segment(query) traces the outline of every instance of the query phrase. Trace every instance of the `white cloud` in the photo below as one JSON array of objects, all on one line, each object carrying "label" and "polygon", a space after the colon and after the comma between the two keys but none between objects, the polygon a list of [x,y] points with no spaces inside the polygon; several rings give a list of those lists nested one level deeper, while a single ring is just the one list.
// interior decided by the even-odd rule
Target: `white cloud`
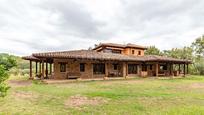
[{"label": "white cloud", "polygon": [[154,45],[162,49],[169,49],[175,47],[181,47],[185,45],[190,45],[197,37],[202,35],[204,30],[204,12],[203,8],[204,2],[203,0],[174,0],[170,1],[160,0],[140,0],[142,1],[129,0],[56,0],[0,0],[0,52],[6,52],[19,55],[28,55],[34,52],[39,52],[55,50],[66,50],[87,48],[101,42],[132,43],[143,45]]}]

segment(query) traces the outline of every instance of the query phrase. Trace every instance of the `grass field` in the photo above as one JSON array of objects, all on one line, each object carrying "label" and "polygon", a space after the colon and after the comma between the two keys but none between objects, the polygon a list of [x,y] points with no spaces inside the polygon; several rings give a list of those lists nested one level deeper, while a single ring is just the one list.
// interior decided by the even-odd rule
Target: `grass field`
[{"label": "grass field", "polygon": [[66,84],[42,84],[36,81],[32,82],[24,81],[20,79],[10,81],[11,88],[8,93],[7,97],[3,98],[0,98],[0,114],[17,114],[21,115],[26,114],[55,115],[61,115],[65,114],[68,115],[73,114],[82,115],[89,114],[105,115],[103,114],[112,115],[125,115],[129,114],[130,115],[134,114],[143,115],[149,114],[150,115],[204,115],[204,76],[188,76],[187,78],[175,79],[164,79],[142,78],[137,78],[129,80],[96,81],[83,82],[79,82]]}]

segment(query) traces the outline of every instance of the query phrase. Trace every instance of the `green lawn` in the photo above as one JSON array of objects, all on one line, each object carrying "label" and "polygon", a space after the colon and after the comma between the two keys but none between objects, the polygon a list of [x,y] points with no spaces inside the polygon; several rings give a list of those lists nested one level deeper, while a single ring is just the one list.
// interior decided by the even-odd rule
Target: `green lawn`
[{"label": "green lawn", "polygon": [[188,76],[187,78],[175,79],[163,79],[143,78],[139,78],[128,80],[97,81],[82,82],[78,82],[65,84],[41,84],[38,82],[33,82],[30,86],[28,82],[12,83],[11,88],[8,93],[8,96],[4,98],[0,98],[0,114],[17,114],[21,115],[25,114],[58,115],[66,114],[67,115],[74,114],[78,114],[82,115],[86,114],[90,115],[91,114],[123,115],[132,114],[144,115],[148,114],[153,115],[194,115],[204,115],[204,76]]}]

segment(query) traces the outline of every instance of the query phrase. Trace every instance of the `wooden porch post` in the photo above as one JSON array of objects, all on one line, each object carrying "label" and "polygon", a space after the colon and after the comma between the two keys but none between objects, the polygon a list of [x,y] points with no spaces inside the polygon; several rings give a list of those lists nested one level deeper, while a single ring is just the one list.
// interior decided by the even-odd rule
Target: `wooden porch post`
[{"label": "wooden porch post", "polygon": [[52,63],[50,63],[50,75],[52,75]]},{"label": "wooden porch post", "polygon": [[186,74],[186,66],[184,62],[184,78]]},{"label": "wooden porch post", "polygon": [[158,63],[156,63],[155,66],[156,77],[158,77],[159,67]]},{"label": "wooden porch post", "polygon": [[189,74],[189,67],[187,63],[187,74]]},{"label": "wooden porch post", "polygon": [[38,73],[38,62],[36,60],[36,77]]},{"label": "wooden porch post", "polygon": [[117,76],[115,77],[119,77],[119,63],[117,63]]},{"label": "wooden porch post", "polygon": [[105,66],[105,74],[104,79],[107,79],[109,73],[108,68],[109,66],[107,65],[109,65],[106,61]]},{"label": "wooden porch post", "polygon": [[46,60],[46,71],[45,69],[46,78],[48,78],[48,62]]},{"label": "wooden porch post", "polygon": [[179,76],[181,72],[180,70],[181,68],[180,67],[180,63],[179,66]]},{"label": "wooden porch post", "polygon": [[126,61],[125,66],[126,64],[125,68],[126,66],[125,70],[126,69],[125,79],[128,75],[128,63]]},{"label": "wooden porch post", "polygon": [[170,74],[168,75],[172,76],[172,67],[171,63],[169,64]]},{"label": "wooden porch post", "polygon": [[42,74],[41,78],[43,81],[44,77],[44,71],[45,73],[44,66],[44,59],[42,62]]},{"label": "wooden porch post", "polygon": [[43,63],[39,62],[39,71],[40,79],[42,74],[41,72],[42,71],[41,64]]},{"label": "wooden porch post", "polygon": [[124,61],[122,65],[123,73],[123,77],[126,78],[127,74],[127,65]]},{"label": "wooden porch post", "polygon": [[170,76],[173,76],[173,65],[174,64],[170,63]]},{"label": "wooden porch post", "polygon": [[28,79],[33,79],[32,74],[32,61],[30,59],[30,78]]},{"label": "wooden porch post", "polygon": [[173,78],[174,74],[174,66],[172,62],[171,64],[171,78]]}]

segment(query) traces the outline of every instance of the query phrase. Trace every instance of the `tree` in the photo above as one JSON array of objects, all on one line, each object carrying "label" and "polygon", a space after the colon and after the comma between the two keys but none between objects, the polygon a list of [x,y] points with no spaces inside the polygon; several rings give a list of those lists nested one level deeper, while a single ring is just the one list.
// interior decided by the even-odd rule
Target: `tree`
[{"label": "tree", "polygon": [[[185,59],[192,60],[194,63],[195,58],[194,60],[193,49],[190,47],[186,47],[186,46],[182,48],[174,48],[170,50],[165,50],[163,51],[163,55],[168,56],[166,57],[171,57],[179,59]],[[190,64],[192,65],[189,65],[189,73],[196,74],[198,74],[199,71],[197,70],[200,68],[196,68],[194,65]],[[179,67],[177,66],[176,66],[177,68]]]},{"label": "tree", "polygon": [[196,39],[195,42],[192,43],[191,47],[193,48],[195,56],[194,61],[194,65],[198,73],[198,74],[203,75],[204,75],[204,36],[201,37]]},{"label": "tree", "polygon": [[4,81],[8,79],[8,75],[5,68],[3,67],[5,66],[0,65],[0,97],[4,97],[5,96],[7,91],[9,88],[5,83]]},{"label": "tree", "polygon": [[13,67],[17,65],[17,63],[14,56],[13,56],[6,54],[2,53],[1,55],[0,53],[0,65],[3,65],[7,71]]},{"label": "tree", "polygon": [[204,58],[204,35],[201,37],[196,39],[195,42],[192,43],[192,47],[195,51],[196,55],[201,56],[203,56]]},{"label": "tree", "polygon": [[163,51],[163,55],[170,57],[181,59],[189,59],[189,60],[193,59],[193,49],[190,47],[184,47],[182,48],[174,48],[170,50],[165,50]]},{"label": "tree", "polygon": [[198,57],[196,58],[195,58],[193,63],[195,68],[196,68],[196,70],[197,74],[202,75],[204,75],[204,58],[202,57]]},{"label": "tree", "polygon": [[162,55],[160,50],[154,46],[150,46],[150,48],[149,46],[145,52],[145,55]]},{"label": "tree", "polygon": [[9,88],[5,82],[8,78],[9,77],[8,73],[9,69],[10,69],[15,66],[17,65],[15,58],[15,56],[13,56],[6,54],[0,54],[0,97],[4,97],[5,96],[7,91]]}]

